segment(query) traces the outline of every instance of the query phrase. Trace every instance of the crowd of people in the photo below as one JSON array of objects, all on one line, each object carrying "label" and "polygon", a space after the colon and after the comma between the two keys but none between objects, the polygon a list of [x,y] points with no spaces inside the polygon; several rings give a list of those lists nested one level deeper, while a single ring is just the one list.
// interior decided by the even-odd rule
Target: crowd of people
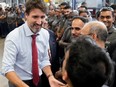
[{"label": "crowd of people", "polygon": [[116,70],[116,3],[108,7],[102,7],[96,12],[96,16],[93,17],[91,11],[90,13],[85,2],[80,5],[76,10],[72,10],[71,6],[67,2],[63,2],[56,7],[52,2],[48,7],[43,1],[35,0],[30,0],[26,3],[27,4],[9,8],[5,8],[5,12],[1,7],[0,10],[0,37],[6,37],[5,40],[4,51],[3,55],[2,68],[2,73],[9,81],[9,87],[86,87],[84,86],[91,87],[102,87],[106,86],[111,87],[116,87],[116,74],[115,76]]},{"label": "crowd of people", "polygon": [[0,7],[0,37],[5,38],[9,32],[10,32],[16,28],[17,27],[21,25],[25,22],[24,14],[25,10],[25,6],[22,4],[18,6],[6,7],[4,8]]}]

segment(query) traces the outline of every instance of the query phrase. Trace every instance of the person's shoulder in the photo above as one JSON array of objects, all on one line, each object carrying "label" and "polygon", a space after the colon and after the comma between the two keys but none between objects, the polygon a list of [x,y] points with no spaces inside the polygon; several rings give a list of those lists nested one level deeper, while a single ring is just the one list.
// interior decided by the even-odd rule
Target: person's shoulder
[{"label": "person's shoulder", "polygon": [[47,30],[43,28],[41,28],[40,32],[39,32],[41,36],[47,39],[49,39],[50,35],[48,31],[49,30]]},{"label": "person's shoulder", "polygon": [[17,40],[19,38],[21,30],[22,31],[23,31],[22,27],[23,29],[23,25],[21,26],[20,26],[11,31],[7,36],[6,39],[15,40]]},{"label": "person's shoulder", "polygon": [[7,36],[8,37],[15,37],[16,36],[18,32],[18,28],[16,28],[10,32]]},{"label": "person's shoulder", "polygon": [[43,28],[41,28],[40,33],[45,34],[49,34],[48,30],[47,30]]},{"label": "person's shoulder", "polygon": [[107,49],[110,54],[111,56],[112,54],[114,51],[115,49],[116,51],[116,40],[112,41],[108,46]]},{"label": "person's shoulder", "polygon": [[116,40],[113,41],[109,44],[108,49],[115,49],[116,47]]},{"label": "person's shoulder", "polygon": [[111,30],[114,32],[112,33],[116,33],[116,27],[113,25],[111,28]]},{"label": "person's shoulder", "polygon": [[46,32],[49,30],[42,28],[41,27],[41,31]]}]

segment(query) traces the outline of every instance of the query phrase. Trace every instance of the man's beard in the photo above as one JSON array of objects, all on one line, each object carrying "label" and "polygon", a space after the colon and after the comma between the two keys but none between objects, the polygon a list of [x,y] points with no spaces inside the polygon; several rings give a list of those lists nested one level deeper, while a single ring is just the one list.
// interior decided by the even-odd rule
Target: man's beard
[{"label": "man's beard", "polygon": [[[32,32],[35,33],[39,32],[42,26],[42,23],[41,25],[35,24],[33,24],[31,28],[30,26]],[[35,27],[38,26],[38,28]]]}]

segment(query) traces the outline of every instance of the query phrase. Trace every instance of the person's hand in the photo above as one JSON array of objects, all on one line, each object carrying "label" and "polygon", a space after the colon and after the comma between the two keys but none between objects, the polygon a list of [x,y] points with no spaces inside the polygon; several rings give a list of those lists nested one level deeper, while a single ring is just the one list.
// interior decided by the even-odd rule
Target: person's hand
[{"label": "person's hand", "polygon": [[61,82],[55,79],[54,76],[50,76],[48,79],[49,81],[50,87],[61,87],[66,85]]},{"label": "person's hand", "polygon": [[62,73],[60,68],[55,74],[55,78],[57,79],[62,77]]}]

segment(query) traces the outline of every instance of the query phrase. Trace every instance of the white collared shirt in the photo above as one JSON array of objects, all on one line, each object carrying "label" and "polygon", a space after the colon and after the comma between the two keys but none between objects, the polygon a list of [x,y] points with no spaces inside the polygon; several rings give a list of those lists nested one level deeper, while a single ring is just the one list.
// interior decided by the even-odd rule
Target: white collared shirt
[{"label": "white collared shirt", "polygon": [[[15,71],[19,77],[23,80],[28,80],[32,79],[32,71],[31,73],[32,69],[32,49],[31,47],[32,39],[31,35],[33,35],[33,33],[29,28],[27,25],[27,21],[26,23],[10,32],[6,38],[5,43],[3,58],[2,65],[2,74],[6,74],[6,73],[11,71]],[[36,38],[36,40],[38,51],[38,55],[39,59],[38,57],[39,69],[39,75],[43,74],[41,69],[48,65],[50,65],[49,56],[48,57],[49,43],[49,35],[48,31],[42,28],[37,34],[38,34]]]}]

